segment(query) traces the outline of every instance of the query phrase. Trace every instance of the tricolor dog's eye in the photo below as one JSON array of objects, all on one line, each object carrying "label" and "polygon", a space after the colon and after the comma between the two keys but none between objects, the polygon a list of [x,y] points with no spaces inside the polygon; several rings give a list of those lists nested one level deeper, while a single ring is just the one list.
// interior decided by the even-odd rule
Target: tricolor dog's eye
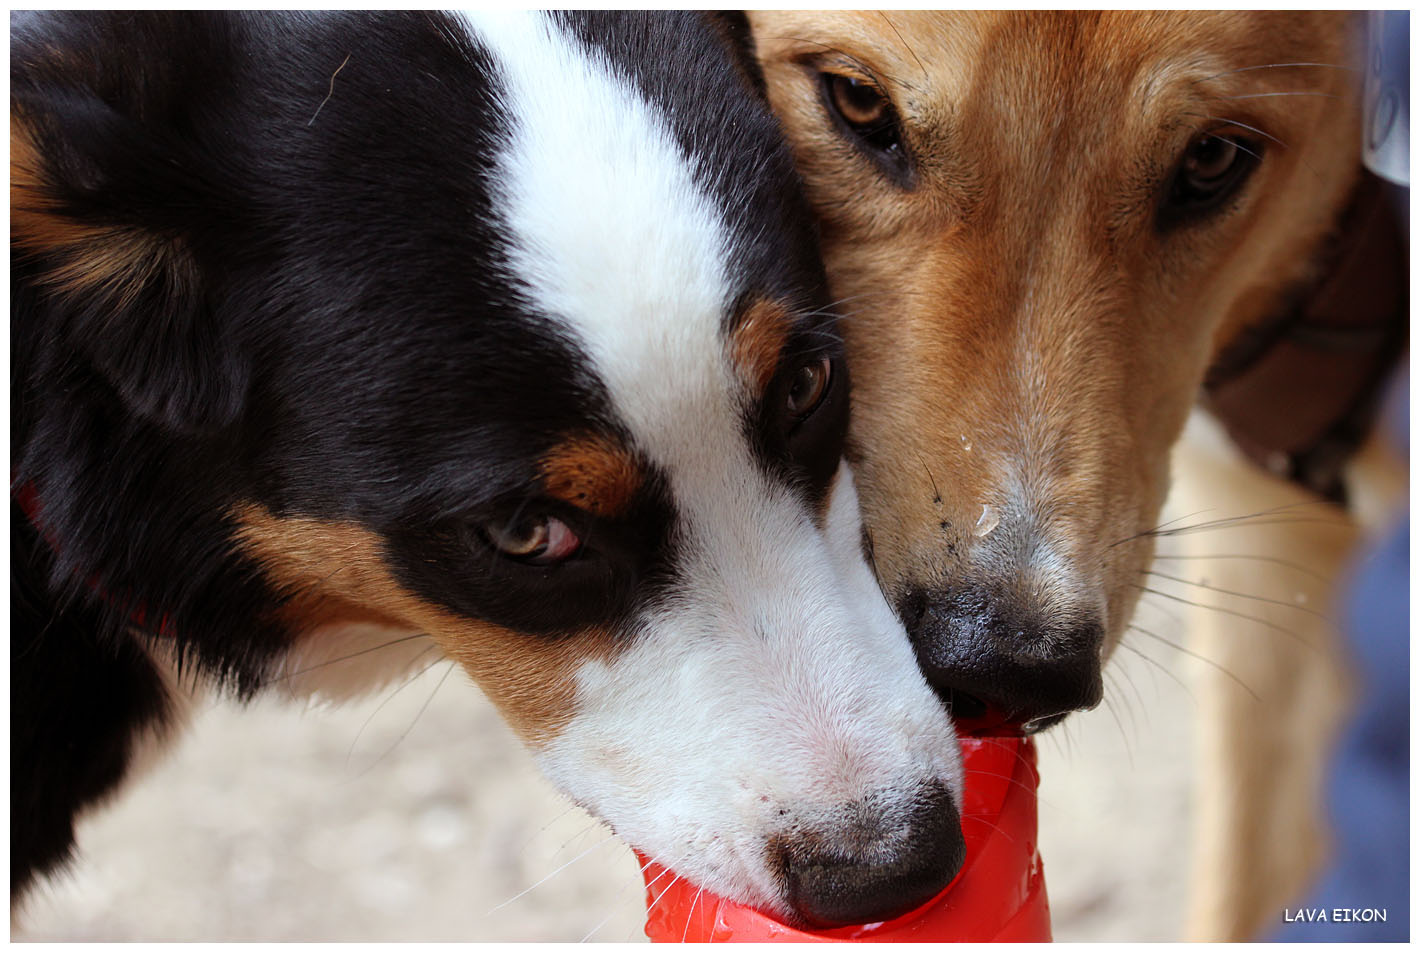
[{"label": "tricolor dog's eye", "polygon": [[878,86],[861,78],[823,71],[819,76],[826,108],[843,134],[901,184],[905,184],[909,166],[898,115],[891,101]]},{"label": "tricolor dog's eye", "polygon": [[1179,160],[1161,211],[1161,223],[1167,227],[1199,217],[1218,208],[1237,191],[1260,161],[1262,149],[1261,144],[1215,130],[1192,138]]},{"label": "tricolor dog's eye", "polygon": [[508,558],[535,565],[551,565],[575,555],[581,546],[581,541],[574,531],[563,522],[555,517],[543,515],[525,515],[506,523],[491,523],[483,526],[483,532],[491,545]]},{"label": "tricolor dog's eye", "polygon": [[806,418],[818,408],[827,392],[832,368],[830,359],[826,357],[803,364],[797,368],[790,379],[786,400],[787,409],[791,417],[798,419]]}]

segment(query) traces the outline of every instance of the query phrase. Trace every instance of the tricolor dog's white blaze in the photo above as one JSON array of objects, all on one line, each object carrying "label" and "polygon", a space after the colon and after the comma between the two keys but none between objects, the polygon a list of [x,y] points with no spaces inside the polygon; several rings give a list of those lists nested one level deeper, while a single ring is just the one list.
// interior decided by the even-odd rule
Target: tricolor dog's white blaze
[{"label": "tricolor dog's white blaze", "polygon": [[668,130],[630,84],[542,14],[467,13],[470,32],[494,59],[513,130],[498,163],[497,189],[514,248],[511,264],[539,307],[558,320],[588,355],[639,451],[665,473],[677,512],[677,594],[643,615],[624,650],[608,661],[588,661],[578,674],[577,714],[538,755],[545,772],[569,794],[612,824],[630,842],[708,889],[771,908],[786,909],[765,841],[795,825],[830,834],[833,809],[870,793],[906,805],[927,781],[940,780],[960,791],[959,762],[950,720],[919,672],[905,632],[881,595],[860,548],[861,521],[851,472],[840,465],[823,529],[800,497],[769,479],[753,458],[739,414],[747,395],[730,359],[722,328],[734,288],[727,276],[728,230]]}]

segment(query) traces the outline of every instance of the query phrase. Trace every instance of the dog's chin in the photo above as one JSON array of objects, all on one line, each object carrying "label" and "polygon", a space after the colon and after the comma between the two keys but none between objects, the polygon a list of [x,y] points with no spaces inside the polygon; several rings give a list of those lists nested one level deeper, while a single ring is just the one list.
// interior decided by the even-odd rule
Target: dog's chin
[{"label": "dog's chin", "polygon": [[[919,760],[932,757],[927,752],[905,753],[909,772],[890,783],[880,771],[849,782],[827,770],[815,779],[805,775],[750,778],[729,764],[698,764],[680,772],[646,761],[642,769],[590,777],[585,757],[558,765],[555,743],[537,757],[542,768],[566,792],[648,860],[669,871],[659,885],[666,887],[674,877],[731,902],[754,908],[788,925],[816,928],[889,919],[923,903],[947,885],[963,863],[964,843],[960,821],[961,769],[955,738],[947,739],[953,757],[930,769]],[[840,764],[869,761],[873,753],[866,747]]]},{"label": "dog's chin", "polygon": [[[964,863],[965,845],[954,797],[941,785],[908,801],[913,806],[880,814],[863,810],[871,799],[828,814],[838,823],[816,824],[804,815],[774,818],[777,833],[764,837],[710,835],[698,850],[687,850],[684,840],[654,838],[638,847],[638,852],[666,870],[657,881],[662,890],[681,878],[697,889],[758,911],[798,929],[821,929],[889,920],[920,906],[948,885]],[[649,844],[662,842],[659,852]]]}]

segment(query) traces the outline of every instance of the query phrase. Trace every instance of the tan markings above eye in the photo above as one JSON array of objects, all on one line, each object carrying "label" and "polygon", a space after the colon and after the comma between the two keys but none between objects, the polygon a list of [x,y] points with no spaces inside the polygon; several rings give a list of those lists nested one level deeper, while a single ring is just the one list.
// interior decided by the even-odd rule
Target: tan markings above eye
[{"label": "tan markings above eye", "polygon": [[572,436],[551,450],[541,461],[540,473],[545,491],[549,496],[599,516],[617,517],[628,509],[645,481],[643,466],[631,449],[610,435],[591,433]]},{"label": "tan markings above eye", "polygon": [[783,304],[766,298],[756,298],[744,309],[732,333],[730,348],[732,361],[742,380],[756,399],[764,394],[779,367],[780,359],[790,329],[791,313]]}]

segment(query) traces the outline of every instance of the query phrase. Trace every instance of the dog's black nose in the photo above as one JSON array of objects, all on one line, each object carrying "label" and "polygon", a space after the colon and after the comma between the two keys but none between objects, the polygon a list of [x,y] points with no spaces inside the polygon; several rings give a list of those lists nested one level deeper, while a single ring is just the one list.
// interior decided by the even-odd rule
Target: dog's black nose
[{"label": "dog's black nose", "polygon": [[908,912],[930,900],[952,880],[965,860],[965,847],[956,806],[944,785],[927,785],[908,811],[892,811],[880,816],[872,798],[848,806],[838,824],[810,835],[796,834],[783,842],[783,861],[788,887],[788,900],[796,914],[812,927],[821,928],[884,921]]},{"label": "dog's black nose", "polygon": [[924,674],[958,719],[969,722],[991,711],[1001,720],[1038,730],[1055,723],[1073,710],[1093,708],[1102,699],[1102,658],[1103,626],[1098,620],[1061,614],[1059,619],[1044,620],[1008,601],[973,592],[953,592],[934,598],[918,590],[899,605]]}]

